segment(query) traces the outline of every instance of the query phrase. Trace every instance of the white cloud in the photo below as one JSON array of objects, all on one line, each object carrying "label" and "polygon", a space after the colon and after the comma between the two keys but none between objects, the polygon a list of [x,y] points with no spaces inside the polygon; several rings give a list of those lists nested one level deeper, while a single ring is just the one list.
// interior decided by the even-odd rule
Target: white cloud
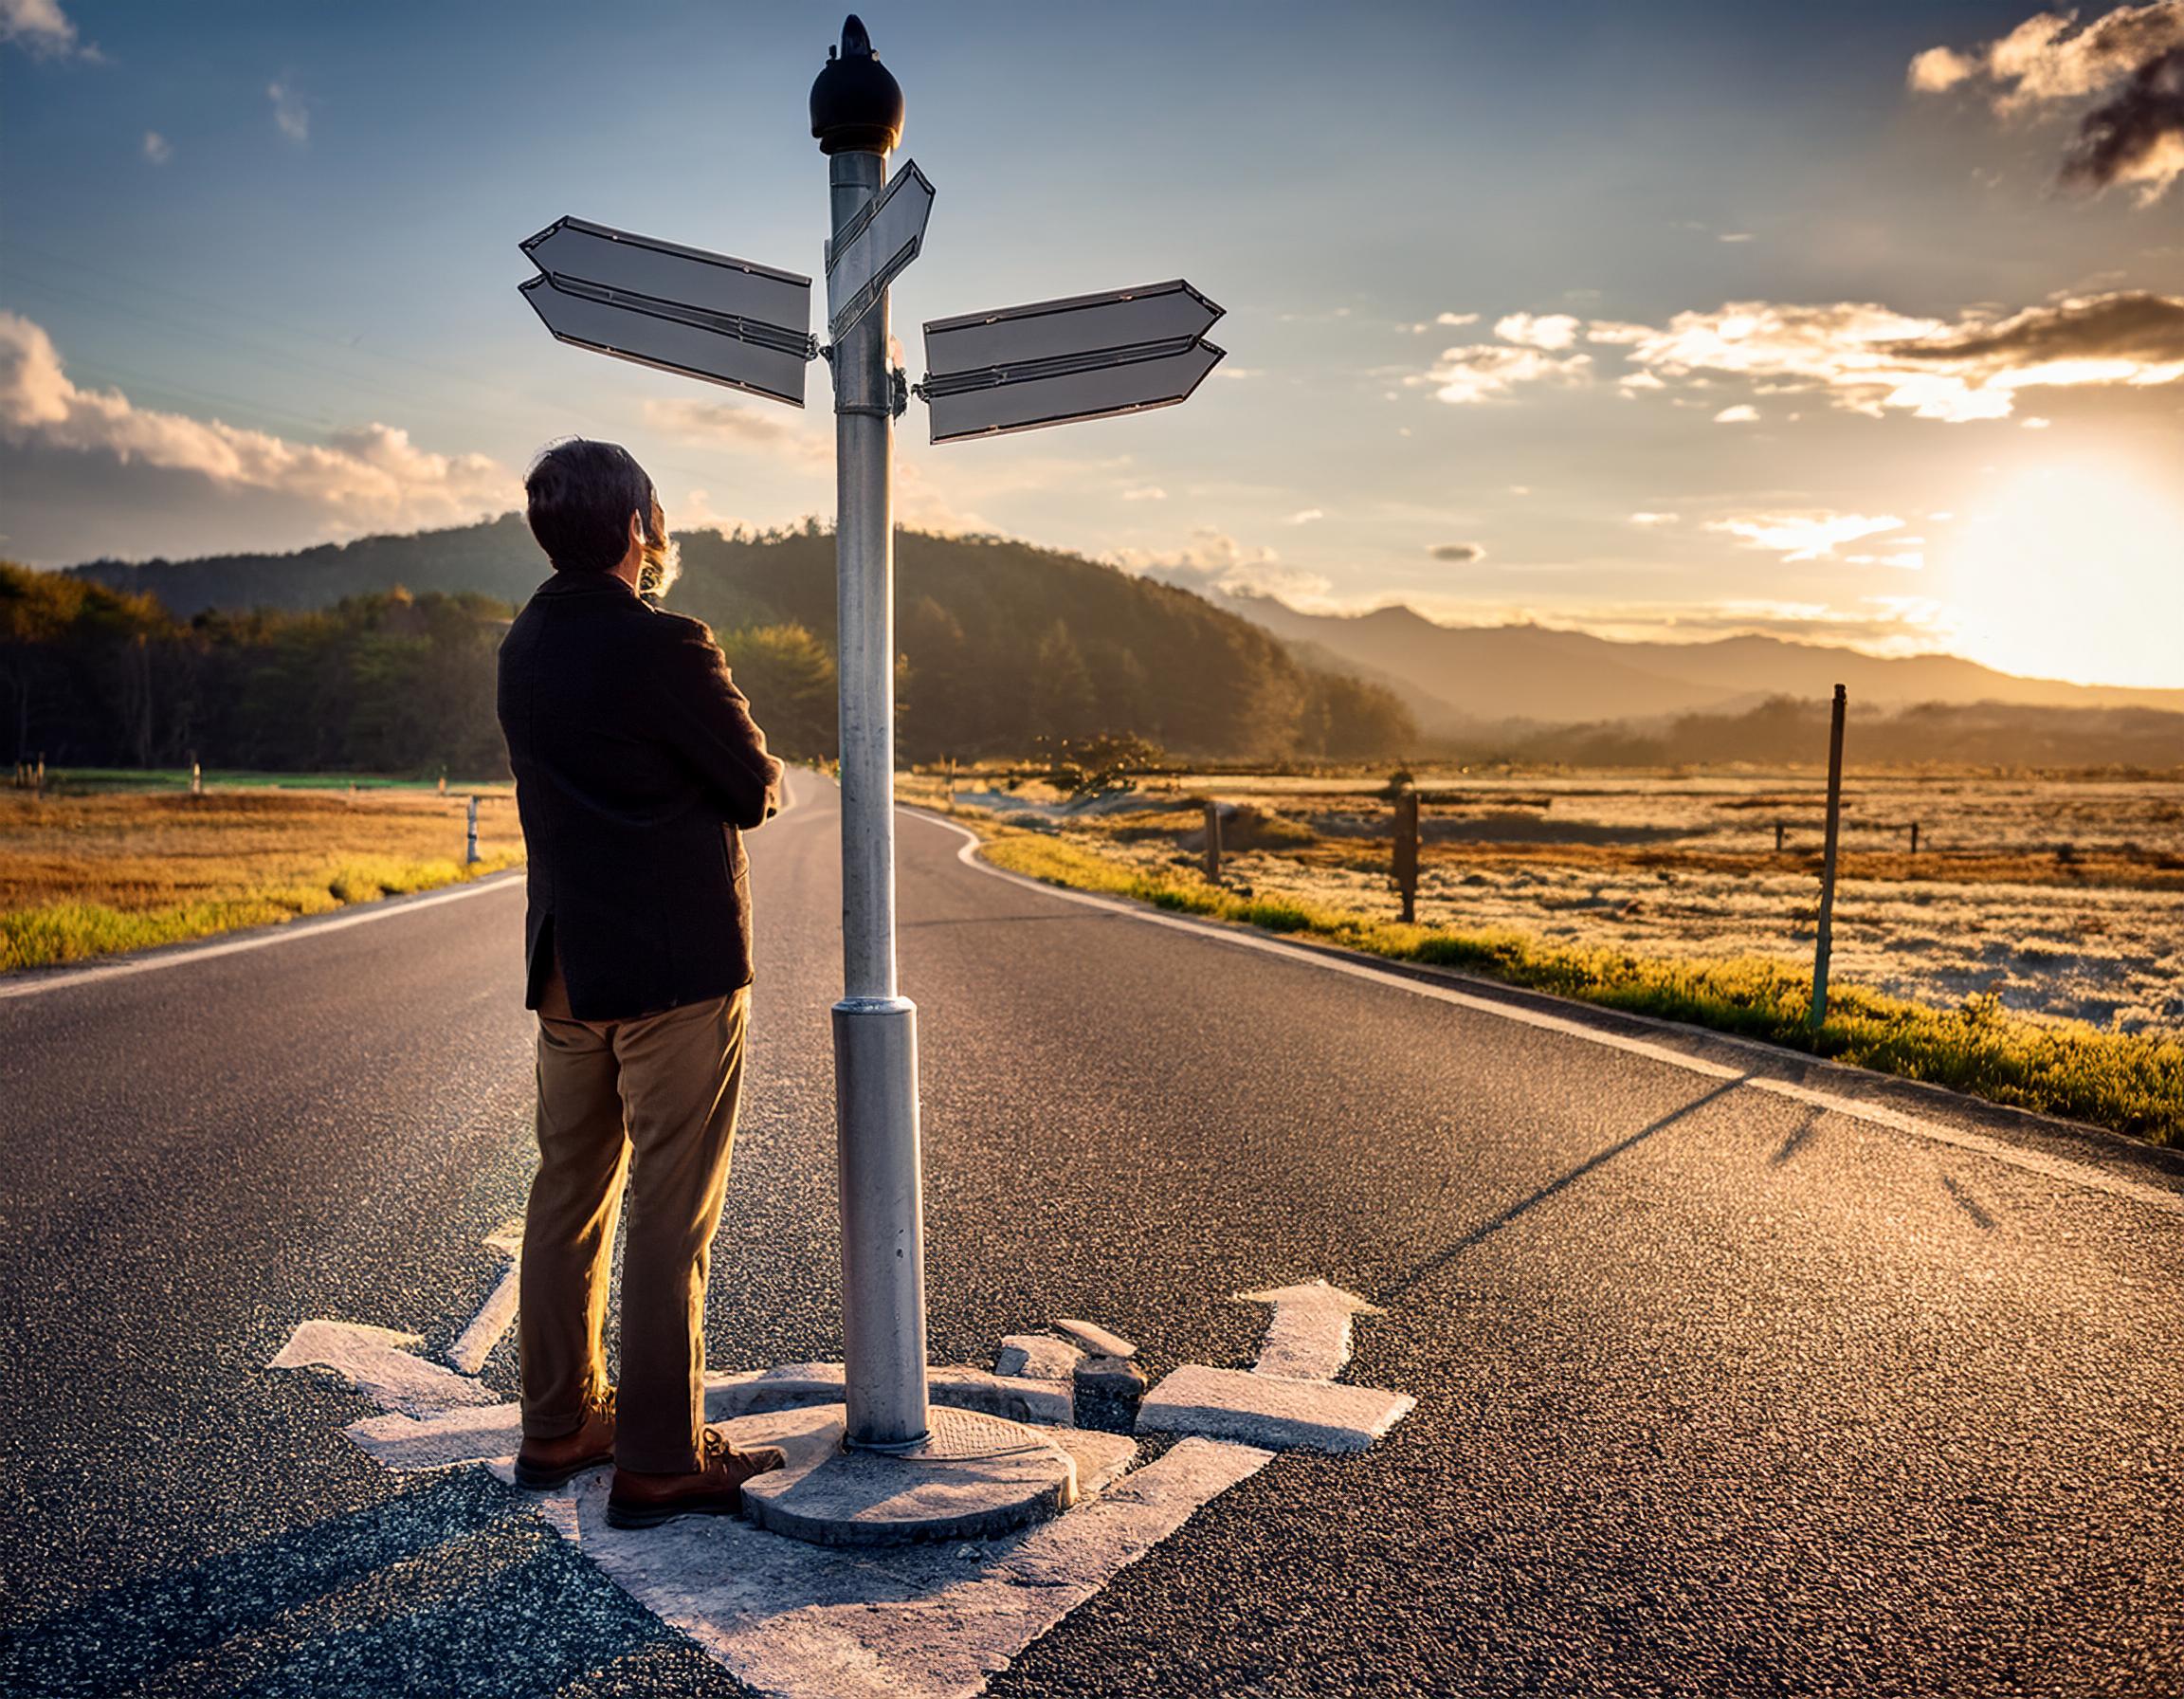
[{"label": "white cloud", "polygon": [[1743,244],[1756,240],[1752,232],[1724,232],[1717,235],[1717,241],[1725,244]]},{"label": "white cloud", "polygon": [[1283,522],[1290,526],[1301,526],[1316,522],[1326,517],[1324,509],[1312,507],[1299,510],[1286,517]]},{"label": "white cloud", "polygon": [[76,25],[67,17],[58,0],[0,0],[0,42],[13,43],[37,58],[57,59],[76,58],[98,63],[103,57],[95,46],[81,43]]},{"label": "white cloud", "polygon": [[1479,321],[1481,315],[1475,312],[1465,313],[1446,311],[1437,315],[1434,323],[1444,326],[1460,327],[1470,325]]},{"label": "white cloud", "polygon": [[2076,11],[2038,12],[2003,37],[1962,53],[1941,46],[1917,55],[1910,63],[1909,84],[1919,92],[1941,92],[1975,79],[1985,83],[1997,114],[2005,116],[2041,102],[2077,99],[2099,93],[2122,81],[2152,57],[2184,44],[2184,0],[2155,0],[2154,4],[2120,7],[2080,27]]},{"label": "white cloud", "polygon": [[1629,523],[1642,527],[1658,527],[1675,524],[1680,521],[1680,515],[1676,513],[1640,510],[1629,515]]},{"label": "white cloud", "polygon": [[693,397],[649,398],[644,408],[646,424],[682,441],[731,446],[807,466],[831,465],[833,450],[830,435],[799,427],[773,411],[760,411],[755,406],[708,401]]},{"label": "white cloud", "polygon": [[681,507],[666,514],[672,530],[711,529],[726,535],[742,528],[742,521],[730,516],[720,514],[713,507],[709,490],[695,486],[688,490]]},{"label": "white cloud", "polygon": [[1146,485],[1123,490],[1119,498],[1125,502],[1156,502],[1168,500],[1168,492],[1162,487]]},{"label": "white cloud", "polygon": [[1212,525],[1194,528],[1187,544],[1168,552],[1129,548],[1115,551],[1109,558],[1122,570],[1195,590],[1274,595],[1289,601],[1308,601],[1324,596],[1332,586],[1324,575],[1281,565],[1277,552],[1265,546],[1248,546]]},{"label": "white cloud", "polygon": [[172,143],[158,132],[148,130],[144,135],[142,148],[145,158],[155,166],[163,166],[171,161],[173,152]]},{"label": "white cloud", "polygon": [[418,448],[403,429],[373,423],[337,431],[323,444],[300,443],[227,424],[136,407],[119,392],[84,390],[72,382],[44,328],[13,313],[0,312],[0,441],[13,447],[96,457],[110,466],[139,466],[190,476],[221,492],[275,492],[319,514],[327,530],[406,529],[463,523],[514,505],[519,485],[508,470],[482,454],[444,455]]},{"label": "white cloud", "polygon": [[2064,179],[2093,189],[2134,184],[2141,205],[2150,205],[2184,175],[2184,0],[2155,0],[2152,4],[2120,7],[2081,25],[2076,11],[2036,13],[2001,38],[1963,51],[1938,46],[1911,60],[1906,79],[1915,92],[1933,94],[1975,84],[1998,119],[2099,96],[2103,101],[2079,115],[2076,140],[2063,166]]},{"label": "white cloud", "polygon": [[1503,316],[1495,323],[1495,334],[1505,341],[1550,351],[1565,350],[1574,345],[1579,330],[1579,320],[1568,314],[1532,315],[1524,312]]},{"label": "white cloud", "polygon": [[1756,409],[1747,404],[1738,404],[1724,408],[1713,415],[1713,422],[1719,424],[1734,424],[1756,422],[1760,416]]},{"label": "white cloud", "polygon": [[1735,537],[1745,546],[1779,554],[1786,562],[1811,561],[1832,556],[1841,545],[1866,537],[1902,529],[1905,521],[1891,515],[1869,516],[1851,513],[1811,512],[1752,514],[1707,521],[1703,529]]},{"label": "white cloud", "polygon": [[1447,348],[1425,375],[1405,380],[1432,386],[1437,400],[1453,405],[1478,404],[1505,397],[1519,385],[1542,382],[1579,383],[1591,375],[1592,356],[1582,354],[1558,356],[1535,348],[1499,344],[1479,344]]},{"label": "white cloud", "polygon": [[1697,389],[1720,376],[1748,379],[1773,392],[1816,390],[1837,407],[1877,417],[1893,411],[1953,424],[2010,416],[2017,391],[2038,387],[2141,387],[2184,382],[2184,296],[2120,292],[2066,299],[2005,317],[1989,308],[1965,312],[1954,321],[1905,315],[1876,303],[1783,304],[1761,301],[1731,302],[1710,312],[1685,312],[1631,343],[1628,357],[1638,370],[1619,380],[1627,389],[1653,379]]},{"label": "white cloud", "polygon": [[287,78],[274,80],[267,87],[267,95],[272,103],[275,122],[282,134],[299,144],[308,142],[310,127],[310,110],[306,100]]}]

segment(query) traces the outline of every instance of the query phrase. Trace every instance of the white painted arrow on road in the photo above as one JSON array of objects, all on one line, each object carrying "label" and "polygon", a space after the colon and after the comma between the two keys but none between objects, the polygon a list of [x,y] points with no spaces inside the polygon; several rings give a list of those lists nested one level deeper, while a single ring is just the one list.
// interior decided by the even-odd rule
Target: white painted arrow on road
[{"label": "white painted arrow on road", "polygon": [[1274,1311],[1253,1373],[1307,1380],[1332,1380],[1348,1361],[1352,1350],[1352,1317],[1356,1314],[1378,1315],[1386,1312],[1362,1298],[1320,1279],[1309,1283],[1236,1295],[1238,1301],[1271,1305]]},{"label": "white painted arrow on road", "polygon": [[1138,1409],[1137,1432],[1187,1433],[1273,1448],[1348,1452],[1364,1451],[1410,1413],[1416,1401],[1409,1395],[1339,1383],[1333,1378],[1349,1359],[1353,1316],[1384,1313],[1366,1300],[1321,1281],[1238,1295],[1239,1301],[1268,1303],[1275,1310],[1258,1361],[1249,1372],[1185,1362],[1148,1390]]}]

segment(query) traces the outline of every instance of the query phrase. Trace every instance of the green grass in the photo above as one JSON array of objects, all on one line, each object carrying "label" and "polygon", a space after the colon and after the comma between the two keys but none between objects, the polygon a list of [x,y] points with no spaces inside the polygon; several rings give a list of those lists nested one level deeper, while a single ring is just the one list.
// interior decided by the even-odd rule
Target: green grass
[{"label": "green grass", "polygon": [[1238,923],[1394,959],[1451,968],[1572,998],[1755,1038],[1875,1070],[1931,1083],[2003,1104],[2082,1121],[2161,1144],[2184,1144],[2184,1042],[2165,1036],[2106,1032],[2083,1023],[2036,1020],[2004,1012],[1989,997],[1953,1009],[1928,1007],[1839,981],[1831,982],[1828,1020],[1817,1034],[1809,1031],[1811,977],[1786,963],[1763,958],[1661,959],[1557,943],[1509,932],[1465,933],[1391,922],[1305,903],[1240,897],[1185,872],[1147,873],[1047,836],[1014,832],[990,836],[983,850],[994,865],[1052,884],[1142,901],[1162,908]]}]

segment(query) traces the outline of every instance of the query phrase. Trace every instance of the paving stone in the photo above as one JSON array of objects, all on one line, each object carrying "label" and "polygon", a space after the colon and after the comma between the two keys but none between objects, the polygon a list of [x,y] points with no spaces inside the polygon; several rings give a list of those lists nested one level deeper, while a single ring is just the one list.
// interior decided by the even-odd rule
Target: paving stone
[{"label": "paving stone", "polygon": [[1052,1323],[1053,1328],[1081,1343],[1089,1353],[1123,1359],[1133,1358],[1138,1349],[1135,1343],[1095,1324],[1076,1318],[1061,1318]]},{"label": "paving stone", "polygon": [[1078,1500],[1076,1458],[1043,1431],[973,1410],[933,1408],[930,1443],[910,1454],[891,1455],[842,1449],[842,1408],[828,1407],[799,1438],[784,1468],[755,1478],[744,1486],[745,1510],[758,1525],[772,1532],[825,1545],[891,1545],[919,1541],[977,1542],[1061,1513]]},{"label": "paving stone", "polygon": [[1003,1337],[994,1373],[1002,1377],[1016,1377],[1052,1380],[1069,1380],[1083,1354],[1076,1344],[1046,1335],[1021,1334]]},{"label": "paving stone", "polygon": [[1416,1400],[1408,1396],[1332,1382],[1301,1380],[1192,1364],[1176,1369],[1153,1387],[1139,1405],[1137,1431],[1199,1434],[1278,1449],[1313,1449],[1336,1452],[1362,1452],[1410,1412]]},{"label": "paving stone", "polygon": [[[1069,1425],[1076,1421],[1071,1382],[996,1375],[969,1366],[937,1365],[928,1368],[928,1397],[934,1405],[977,1410],[1012,1421]],[[707,1376],[705,1412],[708,1422],[845,1401],[845,1367],[838,1362],[782,1364],[761,1371]]]},{"label": "paving stone", "polygon": [[1142,1396],[1148,1380],[1144,1373],[1133,1361],[1108,1355],[1085,1356],[1076,1368],[1074,1377],[1077,1389],[1089,1396],[1136,1399]]}]

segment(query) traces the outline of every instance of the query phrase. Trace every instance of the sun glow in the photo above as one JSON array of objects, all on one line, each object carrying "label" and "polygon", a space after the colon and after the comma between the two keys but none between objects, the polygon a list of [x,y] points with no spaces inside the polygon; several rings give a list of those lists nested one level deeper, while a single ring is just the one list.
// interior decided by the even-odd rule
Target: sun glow
[{"label": "sun glow", "polygon": [[2063,464],[2017,472],[1990,498],[1966,504],[1958,519],[1933,540],[1946,623],[1956,651],[2010,672],[2078,682],[2163,687],[2184,686],[2184,510],[2151,484],[2107,468]]}]

